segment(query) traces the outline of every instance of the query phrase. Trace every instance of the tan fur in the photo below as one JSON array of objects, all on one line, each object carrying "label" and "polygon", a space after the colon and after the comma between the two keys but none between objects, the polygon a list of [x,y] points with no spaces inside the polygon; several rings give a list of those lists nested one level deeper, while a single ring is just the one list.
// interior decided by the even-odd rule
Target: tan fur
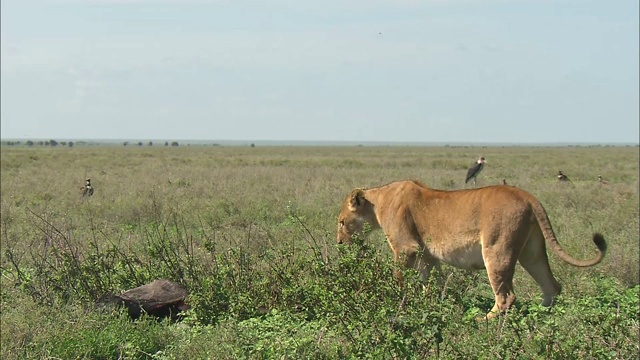
[{"label": "tan fur", "polygon": [[593,239],[599,253],[594,260],[578,260],[570,256],[558,243],[545,210],[539,201],[530,193],[513,186],[492,186],[469,190],[446,191],[431,189],[417,181],[399,181],[384,186],[367,189],[353,189],[343,204],[338,220],[338,243],[350,242],[352,235],[362,235],[364,223],[369,223],[372,229],[381,228],[385,234],[396,261],[403,259],[404,265],[421,271],[422,280],[426,283],[432,269],[439,266],[441,261],[459,268],[473,270],[486,269],[495,297],[495,305],[487,315],[488,319],[508,309],[515,300],[512,281],[517,260],[540,286],[544,296],[543,305],[551,306],[561,287],[552,274],[546,252],[545,241],[560,258],[571,265],[582,267],[593,266],[602,260],[606,251],[606,243],[601,234],[594,234]]}]

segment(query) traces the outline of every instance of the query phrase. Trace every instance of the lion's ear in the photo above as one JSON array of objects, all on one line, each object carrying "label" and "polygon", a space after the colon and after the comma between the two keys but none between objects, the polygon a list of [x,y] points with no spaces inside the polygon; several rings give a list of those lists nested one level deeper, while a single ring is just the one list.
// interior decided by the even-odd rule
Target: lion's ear
[{"label": "lion's ear", "polygon": [[351,192],[350,197],[349,208],[352,212],[355,211],[364,204],[365,199],[365,195],[363,190],[361,189],[355,189]]}]

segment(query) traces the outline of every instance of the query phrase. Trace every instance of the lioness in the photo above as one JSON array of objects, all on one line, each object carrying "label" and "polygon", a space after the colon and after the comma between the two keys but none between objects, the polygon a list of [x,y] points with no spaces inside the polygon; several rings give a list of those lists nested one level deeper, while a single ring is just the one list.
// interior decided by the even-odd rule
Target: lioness
[{"label": "lioness", "polygon": [[486,269],[495,295],[495,304],[485,318],[491,318],[508,309],[515,300],[512,282],[517,260],[542,288],[544,306],[551,306],[561,287],[552,274],[546,252],[545,241],[562,260],[574,266],[586,267],[598,264],[604,257],[607,245],[602,234],[595,233],[592,238],[599,252],[594,260],[578,260],[566,253],[557,240],[545,210],[539,201],[531,194],[516,187],[500,185],[468,190],[447,191],[432,189],[417,181],[398,181],[380,187],[352,190],[343,205],[338,220],[337,243],[350,242],[352,235],[362,235],[364,223],[369,223],[372,229],[382,228],[397,262],[404,255],[404,265],[420,271],[422,280],[426,283],[433,266],[439,266],[440,261],[464,269]]}]

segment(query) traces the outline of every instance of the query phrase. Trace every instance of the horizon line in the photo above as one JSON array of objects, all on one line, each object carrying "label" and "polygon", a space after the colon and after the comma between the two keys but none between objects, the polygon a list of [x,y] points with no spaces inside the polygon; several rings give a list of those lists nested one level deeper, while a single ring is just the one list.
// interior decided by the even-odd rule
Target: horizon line
[{"label": "horizon line", "polygon": [[0,137],[0,141],[4,142],[13,141],[47,141],[54,140],[58,142],[65,141],[101,143],[111,144],[124,142],[135,143],[141,142],[145,143],[152,142],[167,142],[167,141],[198,145],[209,144],[227,145],[250,144],[275,145],[310,144],[319,145],[407,145],[430,146],[528,146],[544,145],[547,146],[586,145],[596,145],[639,146],[640,142],[627,142],[621,141],[617,142],[607,141],[603,142],[587,141],[571,141],[561,142],[557,141],[537,142],[508,142],[494,141],[482,142],[476,141],[472,142],[462,141],[395,141],[373,140],[360,141],[354,140],[267,140],[245,139],[240,140],[236,139],[172,139],[160,138],[143,140],[130,138],[29,138],[22,137],[12,138],[6,138]]}]

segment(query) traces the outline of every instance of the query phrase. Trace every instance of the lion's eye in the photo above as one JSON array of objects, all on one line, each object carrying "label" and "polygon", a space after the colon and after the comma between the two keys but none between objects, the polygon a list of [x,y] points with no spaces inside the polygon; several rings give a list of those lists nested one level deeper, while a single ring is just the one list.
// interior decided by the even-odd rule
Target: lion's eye
[{"label": "lion's eye", "polygon": [[339,222],[339,226],[342,227],[344,227],[344,220],[340,220]]}]

